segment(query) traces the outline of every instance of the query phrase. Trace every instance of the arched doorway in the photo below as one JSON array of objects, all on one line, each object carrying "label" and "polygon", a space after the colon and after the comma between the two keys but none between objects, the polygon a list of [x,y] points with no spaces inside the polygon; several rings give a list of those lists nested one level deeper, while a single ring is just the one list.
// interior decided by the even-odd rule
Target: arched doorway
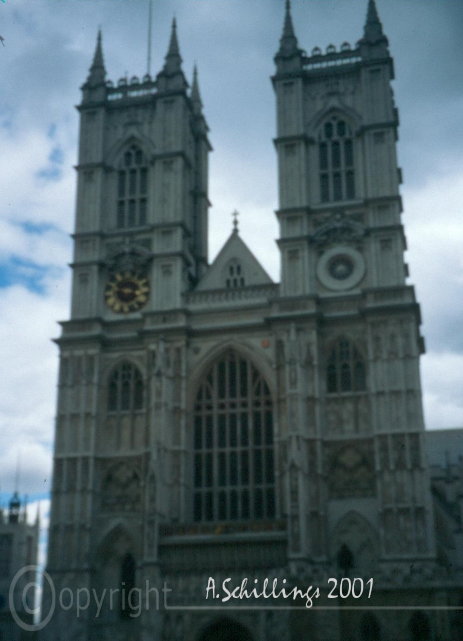
[{"label": "arched doorway", "polygon": [[381,627],[379,622],[375,615],[371,613],[366,613],[363,617],[361,621],[361,637],[362,641],[380,641],[381,637]]},{"label": "arched doorway", "polygon": [[246,628],[237,622],[225,618],[211,625],[202,633],[198,639],[198,641],[253,641],[252,636]]},{"label": "arched doorway", "polygon": [[331,552],[333,561],[346,575],[353,572],[355,576],[372,576],[375,567],[377,556],[377,535],[374,529],[366,519],[355,511],[350,511],[340,519],[331,538]]},{"label": "arched doorway", "polygon": [[409,626],[411,637],[411,641],[430,641],[431,637],[431,627],[430,622],[428,617],[425,613],[421,611],[416,611],[412,616],[410,620]]},{"label": "arched doorway", "polygon": [[97,593],[102,595],[101,608],[98,618],[108,625],[118,623],[122,620],[132,621],[134,620],[130,615],[135,611],[137,604],[136,599],[137,593],[133,590],[136,586],[136,558],[134,554],[134,543],[131,535],[124,527],[116,526],[103,540],[98,547],[95,559],[95,570],[93,578],[93,586]]}]

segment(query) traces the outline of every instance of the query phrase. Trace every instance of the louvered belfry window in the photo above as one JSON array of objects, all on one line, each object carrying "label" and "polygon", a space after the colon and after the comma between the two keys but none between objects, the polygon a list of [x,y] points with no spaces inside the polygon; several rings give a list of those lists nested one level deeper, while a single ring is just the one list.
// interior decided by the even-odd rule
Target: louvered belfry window
[{"label": "louvered belfry window", "polygon": [[275,481],[272,401],[268,385],[252,363],[231,349],[213,364],[203,381],[196,396],[194,414],[194,521],[226,521],[275,518]]},{"label": "louvered belfry window", "polygon": [[331,202],[355,199],[354,146],[351,127],[343,120],[334,116],[325,122],[319,133],[319,161],[320,183],[320,196],[321,202]]},{"label": "louvered belfry window", "polygon": [[147,221],[148,166],[145,154],[138,146],[132,145],[124,152],[119,166],[118,179],[117,220],[117,228],[128,228],[145,225]]}]

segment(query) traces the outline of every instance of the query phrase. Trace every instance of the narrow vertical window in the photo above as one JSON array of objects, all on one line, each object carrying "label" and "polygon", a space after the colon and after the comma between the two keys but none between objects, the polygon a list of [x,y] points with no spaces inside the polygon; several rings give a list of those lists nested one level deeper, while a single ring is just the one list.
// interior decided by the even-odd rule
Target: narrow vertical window
[{"label": "narrow vertical window", "polygon": [[121,566],[121,587],[123,590],[123,594],[121,591],[120,608],[120,616],[124,619],[129,619],[134,617],[136,612],[136,607],[135,572],[136,571],[135,560],[132,554],[128,553],[123,558]]},{"label": "narrow vertical window", "polygon": [[321,171],[325,171],[328,170],[328,150],[327,143],[321,143],[319,148],[320,154],[319,160],[320,168]]},{"label": "narrow vertical window", "polygon": [[332,153],[332,167],[335,169],[339,169],[341,165],[341,149],[340,144],[338,141],[334,141],[336,142],[333,142],[331,147]]},{"label": "narrow vertical window", "polygon": [[342,182],[341,173],[337,172],[333,174],[333,198],[335,201],[340,200],[342,200],[343,193],[342,186]]},{"label": "narrow vertical window", "polygon": [[338,340],[329,353],[326,371],[326,388],[328,394],[365,391],[366,387],[366,370],[363,358],[356,347],[352,346],[349,340],[343,338]]},{"label": "narrow vertical window", "polygon": [[144,386],[142,376],[139,370],[133,364],[126,362],[122,362],[111,374],[108,384],[108,393],[107,402],[108,412],[114,412],[121,413],[142,410],[144,406]]},{"label": "narrow vertical window", "polygon": [[319,135],[319,160],[320,182],[320,202],[336,202],[344,200],[350,200],[355,199],[354,151],[351,127],[344,121],[335,116],[322,126]]},{"label": "narrow vertical window", "polygon": [[345,163],[346,167],[351,167],[353,164],[353,145],[352,140],[349,139],[344,141],[344,151]]},{"label": "narrow vertical window", "polygon": [[347,171],[346,174],[346,191],[347,199],[354,199],[355,197],[355,191],[354,172],[352,171]]},{"label": "narrow vertical window", "polygon": [[243,267],[237,259],[232,259],[228,264],[225,269],[224,275],[224,279],[225,285],[227,289],[238,288],[244,287],[246,284],[246,280]]},{"label": "narrow vertical window", "polygon": [[118,174],[118,180],[116,216],[116,222],[117,228],[128,228],[145,225],[147,220],[148,167],[146,157],[142,150],[133,144],[124,154]]},{"label": "narrow vertical window", "polygon": [[328,174],[322,174],[320,178],[321,192],[321,198],[322,202],[329,202],[330,198],[329,189],[329,178]]}]

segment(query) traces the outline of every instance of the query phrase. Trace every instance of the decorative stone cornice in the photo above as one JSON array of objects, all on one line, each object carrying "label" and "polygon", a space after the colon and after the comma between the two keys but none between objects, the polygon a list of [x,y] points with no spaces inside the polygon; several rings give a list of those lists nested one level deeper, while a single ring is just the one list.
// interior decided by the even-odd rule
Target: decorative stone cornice
[{"label": "decorative stone cornice", "polygon": [[153,253],[144,246],[129,238],[126,238],[119,246],[109,253],[104,262],[105,267],[109,272],[128,271],[146,272],[149,264],[153,257]]},{"label": "decorative stone cornice", "polygon": [[343,212],[336,212],[319,228],[309,238],[310,242],[321,247],[331,244],[352,243],[358,243],[366,233],[366,227],[361,223],[355,221],[350,218]]}]

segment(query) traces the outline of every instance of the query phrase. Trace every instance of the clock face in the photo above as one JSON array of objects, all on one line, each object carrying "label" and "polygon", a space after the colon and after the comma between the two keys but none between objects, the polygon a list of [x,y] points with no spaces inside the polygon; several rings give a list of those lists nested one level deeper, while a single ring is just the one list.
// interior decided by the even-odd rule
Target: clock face
[{"label": "clock face", "polygon": [[344,254],[340,254],[335,256],[329,261],[328,266],[328,271],[331,276],[337,280],[344,280],[350,277],[354,270],[354,263],[350,256]]},{"label": "clock face", "polygon": [[117,313],[128,313],[135,312],[142,308],[146,303],[148,299],[150,290],[149,286],[149,282],[147,278],[134,271],[126,271],[117,273],[111,277],[105,288],[105,301],[108,307]]},{"label": "clock face", "polygon": [[364,257],[358,250],[348,246],[337,246],[325,251],[319,259],[317,266],[317,275],[318,279],[323,286],[332,291],[346,291],[352,289],[360,284],[365,274],[366,268]]}]

